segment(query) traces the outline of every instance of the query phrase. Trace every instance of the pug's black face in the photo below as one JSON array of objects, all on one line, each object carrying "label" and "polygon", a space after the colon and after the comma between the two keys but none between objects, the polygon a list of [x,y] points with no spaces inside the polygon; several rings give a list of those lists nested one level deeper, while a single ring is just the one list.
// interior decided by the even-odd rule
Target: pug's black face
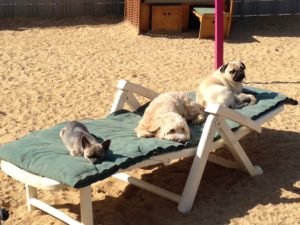
[{"label": "pug's black face", "polygon": [[234,62],[230,62],[227,64],[222,66],[220,70],[223,73],[229,74],[230,75],[232,80],[236,82],[242,82],[245,77],[245,70],[246,68],[244,63],[236,61],[232,61]]},{"label": "pug's black face", "polygon": [[241,69],[236,70],[238,71],[234,70],[230,71],[230,73],[232,76],[233,81],[238,82],[242,82],[245,77],[245,73],[244,69],[240,68]]}]

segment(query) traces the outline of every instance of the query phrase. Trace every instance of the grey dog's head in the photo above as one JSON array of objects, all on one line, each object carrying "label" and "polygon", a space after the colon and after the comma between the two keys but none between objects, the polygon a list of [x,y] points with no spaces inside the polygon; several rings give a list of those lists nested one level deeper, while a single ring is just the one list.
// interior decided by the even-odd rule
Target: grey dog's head
[{"label": "grey dog's head", "polygon": [[220,70],[220,72],[226,75],[227,77],[236,82],[242,82],[245,77],[245,71],[246,67],[245,64],[239,61],[231,61],[221,67]]},{"label": "grey dog's head", "polygon": [[94,164],[102,160],[105,156],[109,148],[111,141],[112,140],[108,139],[104,141],[100,144],[101,143],[93,143],[89,142],[88,137],[87,139],[84,135],[82,139],[82,144],[84,155],[84,157]]}]

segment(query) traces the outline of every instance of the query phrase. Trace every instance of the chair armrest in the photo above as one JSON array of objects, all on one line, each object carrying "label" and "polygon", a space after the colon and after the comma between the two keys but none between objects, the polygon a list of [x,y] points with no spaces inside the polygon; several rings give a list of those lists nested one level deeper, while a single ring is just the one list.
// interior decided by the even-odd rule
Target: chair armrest
[{"label": "chair armrest", "polygon": [[136,84],[126,80],[119,80],[116,87],[117,89],[126,91],[134,93],[147,98],[151,100],[158,96],[158,93],[155,92],[151,90],[141,86],[141,85]]},{"label": "chair armrest", "polygon": [[222,106],[218,105],[220,104],[209,103],[205,110],[208,113],[221,116],[226,119],[228,119],[238,123],[259,133],[261,133],[262,129],[260,125],[254,121],[239,113],[229,108]]},{"label": "chair armrest", "polygon": [[142,96],[151,100],[158,96],[158,93],[155,92],[151,90],[141,86],[125,80],[120,80],[117,84],[116,86],[117,90],[115,98],[111,108],[110,114],[111,113],[124,108],[125,103],[127,103],[132,110],[136,110],[137,108],[141,106],[141,105],[137,99],[134,95],[135,94]]}]

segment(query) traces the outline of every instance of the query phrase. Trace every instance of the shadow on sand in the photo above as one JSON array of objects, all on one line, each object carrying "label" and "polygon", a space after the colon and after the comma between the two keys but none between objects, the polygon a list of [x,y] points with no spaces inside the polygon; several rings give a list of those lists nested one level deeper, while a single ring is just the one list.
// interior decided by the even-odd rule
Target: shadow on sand
[{"label": "shadow on sand", "polygon": [[[225,39],[225,42],[232,43],[241,43],[258,42],[255,36],[272,37],[300,37],[300,31],[299,26],[300,20],[300,16],[264,16],[262,17],[248,17],[244,18],[238,17],[233,17],[232,27],[230,37]],[[81,17],[75,18],[53,19],[10,19],[0,19],[0,31],[5,30],[22,31],[27,29],[36,28],[61,27],[72,26],[78,26],[87,25],[92,26],[102,24],[116,24],[123,21],[123,16],[107,16],[103,17]],[[150,32],[142,35],[153,37],[154,38],[163,37],[173,39],[198,39],[199,22],[191,15],[190,18],[191,21],[189,27],[190,27],[188,32],[180,33],[159,33],[155,34]]]},{"label": "shadow on sand", "polygon": [[[286,198],[281,195],[283,190],[297,194],[300,194],[300,188],[294,184],[300,180],[300,153],[299,149],[300,143],[300,133],[268,129],[264,129],[260,136],[253,134],[249,135],[242,140],[242,145],[247,146],[246,151],[249,157],[254,164],[259,164],[264,171],[263,175],[252,177],[245,173],[237,170],[228,169],[209,163],[207,164],[192,211],[188,215],[183,215],[178,212],[176,204],[167,200],[130,185],[122,193],[118,198],[108,196],[103,200],[93,202],[94,220],[95,224],[110,224],[121,225],[128,224],[132,225],[147,224],[163,225],[180,224],[199,224],[229,224],[231,219],[246,216],[250,210],[260,205],[298,203],[300,202],[300,198]],[[192,159],[186,159],[167,166],[159,167],[151,173],[143,175],[142,179],[180,194],[183,189]],[[64,204],[55,206],[61,208],[67,207],[71,211],[79,215],[79,205]],[[101,209],[111,207],[110,211],[115,213],[109,215]]]},{"label": "shadow on sand", "polygon": [[233,43],[237,43],[258,42],[255,36],[270,37],[300,37],[300,31],[299,26],[300,20],[300,16],[263,16],[259,17],[251,17],[243,18],[237,17],[233,18],[232,27],[231,31],[230,38],[226,40],[226,42]]}]

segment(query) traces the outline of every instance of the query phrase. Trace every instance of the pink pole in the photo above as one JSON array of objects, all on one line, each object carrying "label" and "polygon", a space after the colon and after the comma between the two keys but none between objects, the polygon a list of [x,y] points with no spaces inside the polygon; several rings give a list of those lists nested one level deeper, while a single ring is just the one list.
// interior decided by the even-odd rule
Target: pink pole
[{"label": "pink pole", "polygon": [[215,69],[216,69],[223,65],[223,55],[224,35],[224,30],[223,17],[224,5],[223,7],[224,1],[222,0],[215,0]]}]

